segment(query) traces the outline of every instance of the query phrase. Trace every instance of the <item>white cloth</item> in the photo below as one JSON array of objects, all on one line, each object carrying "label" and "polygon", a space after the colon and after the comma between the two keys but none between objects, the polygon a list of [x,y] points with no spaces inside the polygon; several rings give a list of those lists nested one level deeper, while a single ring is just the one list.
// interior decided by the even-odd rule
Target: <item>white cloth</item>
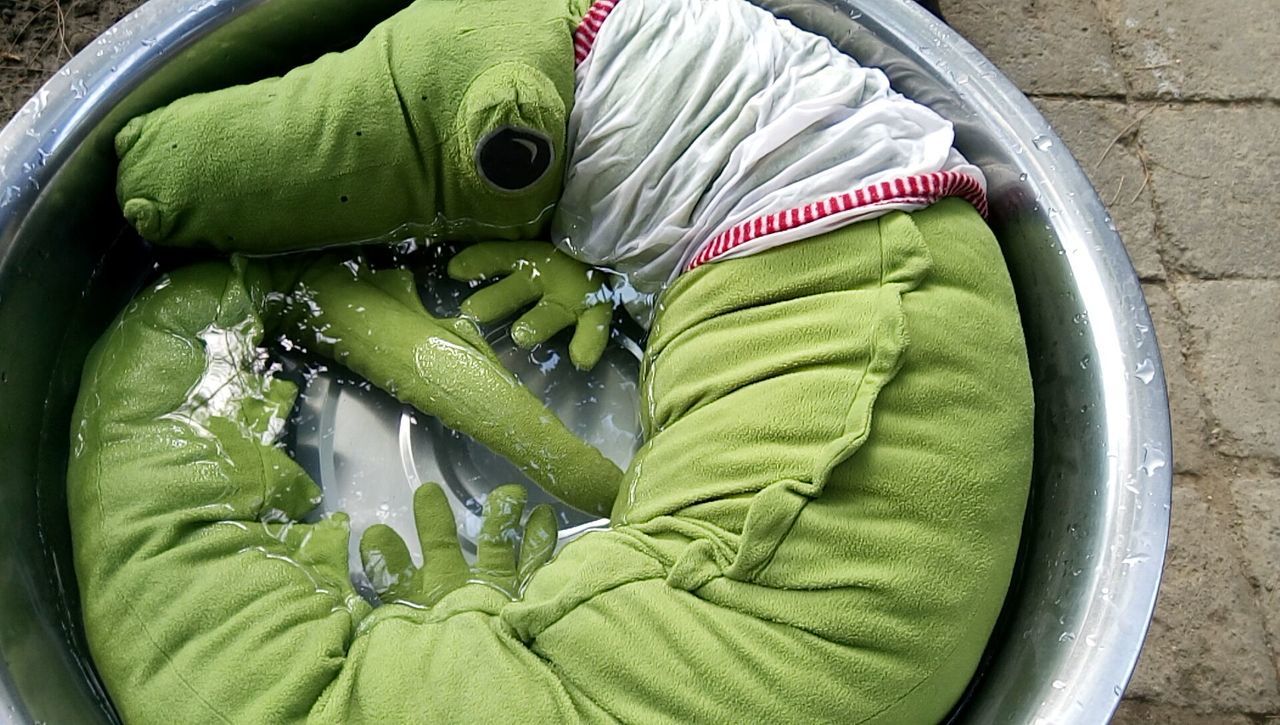
[{"label": "white cloth", "polygon": [[[617,0],[576,71],[575,104],[568,123],[570,156],[564,189],[553,224],[553,239],[562,250],[581,260],[619,272],[640,293],[655,293],[688,266],[701,246],[758,217],[797,208],[878,183],[942,171],[970,175],[984,188],[983,174],[953,149],[954,127],[931,110],[894,92],[882,71],[862,67],[822,38],[804,31],[743,0]],[[719,258],[752,253],[896,209],[911,210],[928,206],[929,200],[910,198],[835,212],[822,220],[752,238]]]}]

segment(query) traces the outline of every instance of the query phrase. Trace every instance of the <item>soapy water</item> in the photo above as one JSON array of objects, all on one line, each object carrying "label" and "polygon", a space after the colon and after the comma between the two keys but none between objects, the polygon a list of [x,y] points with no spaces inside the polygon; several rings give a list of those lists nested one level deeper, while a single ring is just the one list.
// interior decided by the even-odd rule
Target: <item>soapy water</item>
[{"label": "soapy water", "polygon": [[[271,356],[281,362],[278,375],[299,384],[300,395],[284,435],[289,453],[324,490],[323,500],[310,519],[341,511],[350,516],[351,532],[349,566],[354,583],[367,597],[373,593],[358,557],[360,537],[368,527],[380,523],[393,527],[405,540],[417,564],[421,564],[412,507],[414,490],[424,482],[440,483],[454,513],[464,557],[474,560],[483,506],[489,492],[503,484],[520,483],[529,490],[528,511],[541,502],[554,507],[561,545],[586,531],[607,526],[608,520],[572,509],[540,489],[514,465],[466,435],[447,428],[435,418],[403,404],[340,365],[306,354],[282,337]],[[572,431],[625,470],[642,439],[638,384],[643,331],[620,310],[614,317],[610,342],[600,362],[589,372],[578,371],[569,361],[567,332],[529,350],[518,350],[510,336],[509,322],[481,327],[483,334],[504,365]],[[387,254],[391,262],[417,270],[419,293],[427,310],[438,317],[454,316],[477,285],[455,282],[442,271],[454,250],[444,245],[422,245],[410,239],[370,255]]]}]

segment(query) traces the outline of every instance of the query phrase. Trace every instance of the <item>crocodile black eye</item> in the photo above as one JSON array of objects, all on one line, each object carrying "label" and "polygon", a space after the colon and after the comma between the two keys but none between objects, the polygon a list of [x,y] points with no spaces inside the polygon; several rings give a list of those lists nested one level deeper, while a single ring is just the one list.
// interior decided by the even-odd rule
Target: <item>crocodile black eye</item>
[{"label": "crocodile black eye", "polygon": [[549,138],[540,132],[525,128],[505,126],[497,129],[486,136],[476,146],[476,163],[480,176],[492,186],[502,191],[515,192],[528,188],[537,182],[550,170],[554,161],[554,149]]}]

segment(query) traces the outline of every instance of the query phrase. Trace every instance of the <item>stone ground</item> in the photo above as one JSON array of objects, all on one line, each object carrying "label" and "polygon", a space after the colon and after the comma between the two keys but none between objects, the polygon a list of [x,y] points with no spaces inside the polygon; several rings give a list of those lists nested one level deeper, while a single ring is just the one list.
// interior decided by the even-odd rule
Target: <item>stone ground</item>
[{"label": "stone ground", "polygon": [[[1280,0],[941,0],[947,19],[1010,75],[1050,119],[1109,203],[1142,279],[1162,344],[1172,401],[1175,435],[1174,515],[1164,585],[1142,661],[1115,723],[1215,724],[1280,723],[1280,575],[1280,282],[1280,235],[1270,228],[1280,214],[1280,70]],[[59,65],[140,0],[0,0],[0,119],[6,119]]]}]

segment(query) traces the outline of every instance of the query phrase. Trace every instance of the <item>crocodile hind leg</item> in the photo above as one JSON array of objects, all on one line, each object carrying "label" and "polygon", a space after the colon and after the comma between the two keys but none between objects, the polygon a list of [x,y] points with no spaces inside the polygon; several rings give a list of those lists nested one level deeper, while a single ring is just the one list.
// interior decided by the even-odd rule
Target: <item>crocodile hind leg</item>
[{"label": "crocodile hind leg", "polygon": [[293,384],[266,376],[257,352],[266,325],[251,293],[253,282],[245,266],[214,263],[178,270],[134,300],[97,345],[87,362],[74,421],[68,504],[86,631],[97,668],[125,719],[142,722],[297,721],[335,676],[359,622],[369,610],[347,581],[347,526],[340,515],[313,525],[297,521],[319,502],[320,490],[275,443],[296,393]]}]

